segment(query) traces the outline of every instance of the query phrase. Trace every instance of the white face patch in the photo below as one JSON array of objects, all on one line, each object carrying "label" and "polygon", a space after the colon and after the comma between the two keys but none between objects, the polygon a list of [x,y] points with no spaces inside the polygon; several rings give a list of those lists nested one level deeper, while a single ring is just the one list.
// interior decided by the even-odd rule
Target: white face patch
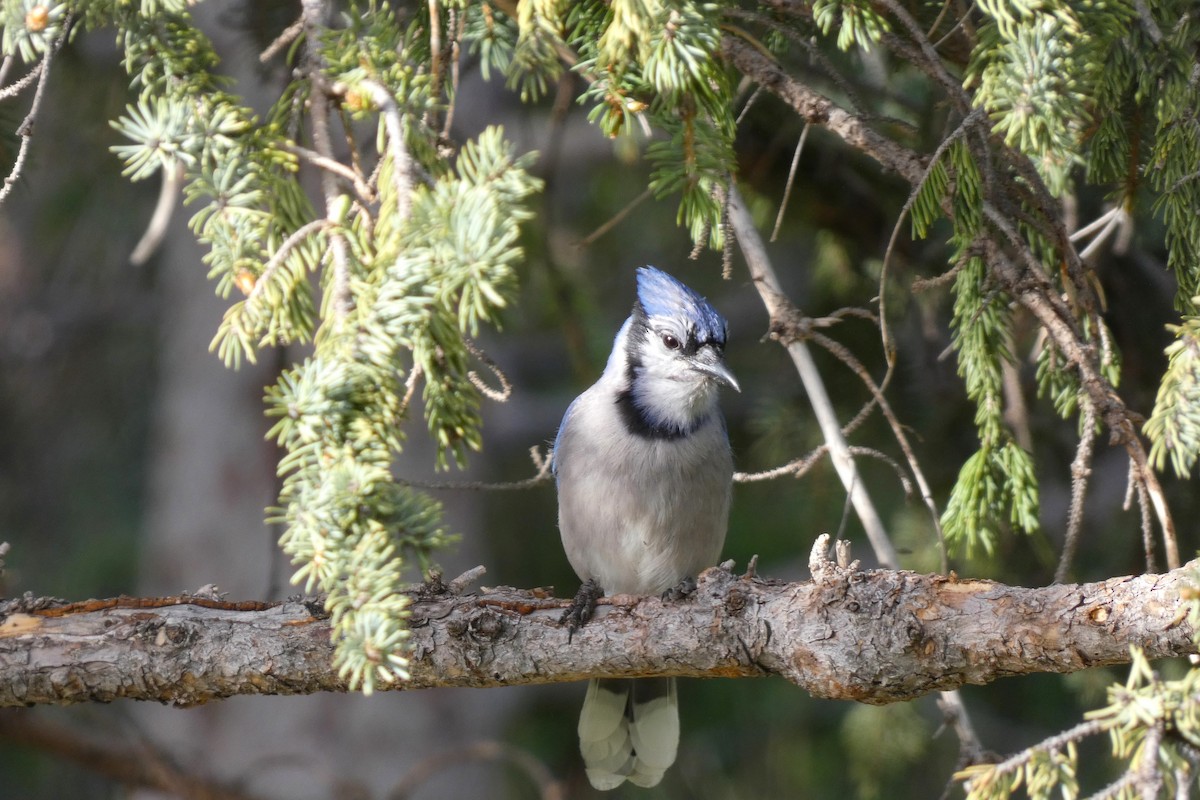
[{"label": "white face patch", "polygon": [[[657,326],[647,330],[639,352],[640,360],[631,389],[637,404],[650,418],[685,429],[712,412],[715,403],[716,385],[711,377],[695,369],[686,353],[686,334],[675,326]],[[669,336],[680,344],[673,350],[664,339]]]}]

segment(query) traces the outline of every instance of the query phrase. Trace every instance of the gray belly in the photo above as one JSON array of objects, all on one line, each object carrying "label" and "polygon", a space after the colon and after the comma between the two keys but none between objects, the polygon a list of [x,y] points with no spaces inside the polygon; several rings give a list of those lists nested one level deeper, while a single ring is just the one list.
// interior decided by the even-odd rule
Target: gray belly
[{"label": "gray belly", "polygon": [[595,579],[606,593],[657,594],[717,563],[726,533],[733,463],[723,429],[715,422],[710,430],[703,430],[684,441],[639,442],[635,452],[621,452],[618,444],[573,442],[572,447],[591,452],[592,458],[574,458],[559,474],[559,526],[568,559],[581,579]]}]

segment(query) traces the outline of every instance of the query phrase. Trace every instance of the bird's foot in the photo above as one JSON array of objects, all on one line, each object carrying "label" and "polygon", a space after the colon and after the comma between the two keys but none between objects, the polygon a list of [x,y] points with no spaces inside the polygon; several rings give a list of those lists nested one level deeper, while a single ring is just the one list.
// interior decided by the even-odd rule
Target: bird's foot
[{"label": "bird's foot", "polygon": [[592,578],[582,584],[571,604],[560,617],[559,624],[566,624],[568,628],[569,643],[573,634],[591,618],[598,601],[603,595],[603,590]]},{"label": "bird's foot", "polygon": [[686,598],[693,594],[697,589],[697,584],[695,579],[689,576],[684,578],[676,585],[668,589],[662,593],[661,599],[665,601],[677,602]]}]

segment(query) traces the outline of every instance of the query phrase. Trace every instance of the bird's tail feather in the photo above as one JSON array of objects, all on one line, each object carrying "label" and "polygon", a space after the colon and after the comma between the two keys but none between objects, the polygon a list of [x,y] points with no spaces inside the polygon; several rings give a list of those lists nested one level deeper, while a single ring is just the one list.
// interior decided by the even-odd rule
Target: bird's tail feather
[{"label": "bird's tail feather", "polygon": [[679,728],[676,681],[672,678],[629,680],[591,680],[589,684],[579,722],[580,747],[589,781],[596,789],[605,790],[616,788],[627,779],[636,785],[646,787],[657,785],[676,758],[679,738]]}]

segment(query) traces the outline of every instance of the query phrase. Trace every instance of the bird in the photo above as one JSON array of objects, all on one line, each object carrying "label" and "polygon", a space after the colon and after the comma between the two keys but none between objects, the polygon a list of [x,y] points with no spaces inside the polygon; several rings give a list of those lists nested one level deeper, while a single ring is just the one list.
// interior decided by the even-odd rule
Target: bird
[{"label": "bird", "polygon": [[[563,616],[572,633],[589,619],[597,599],[604,594],[654,595],[667,593],[717,563],[727,534],[734,464],[725,421],[718,404],[719,386],[741,390],[724,357],[728,324],[704,297],[662,270],[645,265],[636,272],[636,297],[631,314],[617,333],[605,368],[597,381],[568,406],[553,445],[553,469],[557,487],[559,529],[567,559],[584,585]],[[656,786],[675,759],[680,735],[675,678],[590,680],[578,724],[581,753],[589,782],[598,790],[614,789],[626,781],[642,787]]]}]

